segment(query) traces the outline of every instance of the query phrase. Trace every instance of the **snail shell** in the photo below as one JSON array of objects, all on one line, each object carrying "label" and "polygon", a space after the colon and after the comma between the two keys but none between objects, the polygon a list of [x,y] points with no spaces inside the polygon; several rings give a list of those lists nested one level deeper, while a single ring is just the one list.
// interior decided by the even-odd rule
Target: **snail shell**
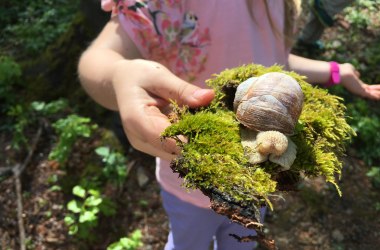
[{"label": "snail shell", "polygon": [[300,86],[296,80],[286,74],[278,72],[271,72],[258,77],[250,78],[238,86],[236,93],[234,103],[234,108],[236,112],[236,117],[239,122],[250,129],[257,131],[270,131],[268,130],[278,131],[286,135],[292,135],[296,124],[301,113],[304,99],[304,95]]}]

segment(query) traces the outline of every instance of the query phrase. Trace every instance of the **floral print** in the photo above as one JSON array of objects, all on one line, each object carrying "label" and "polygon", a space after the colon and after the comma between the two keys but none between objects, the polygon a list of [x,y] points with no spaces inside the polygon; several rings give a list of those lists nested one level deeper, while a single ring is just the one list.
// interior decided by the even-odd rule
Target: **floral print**
[{"label": "floral print", "polygon": [[208,28],[202,28],[196,14],[190,11],[185,11],[181,0],[114,0],[102,0],[102,9],[110,11],[114,14],[123,15],[124,24],[123,26],[139,48],[144,57],[148,59],[158,61],[166,66],[179,76],[187,80],[191,81],[195,80],[196,76],[205,69],[205,65],[207,58],[207,49],[210,44],[210,34]]}]

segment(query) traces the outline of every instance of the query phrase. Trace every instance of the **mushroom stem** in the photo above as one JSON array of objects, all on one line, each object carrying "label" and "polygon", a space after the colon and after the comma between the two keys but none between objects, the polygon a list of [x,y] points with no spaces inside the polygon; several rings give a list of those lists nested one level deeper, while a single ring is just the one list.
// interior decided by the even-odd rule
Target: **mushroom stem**
[{"label": "mushroom stem", "polygon": [[241,131],[241,142],[244,149],[244,153],[247,158],[248,158],[248,162],[252,164],[256,164],[267,161],[268,159],[268,155],[261,154],[258,150],[258,146],[256,138],[257,134],[257,132],[250,130],[246,128],[242,128]]}]

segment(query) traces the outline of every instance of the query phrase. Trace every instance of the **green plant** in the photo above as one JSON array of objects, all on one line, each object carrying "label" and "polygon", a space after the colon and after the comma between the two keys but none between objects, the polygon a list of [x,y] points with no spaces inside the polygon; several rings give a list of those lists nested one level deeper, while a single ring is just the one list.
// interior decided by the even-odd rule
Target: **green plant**
[{"label": "green plant", "polygon": [[106,178],[120,187],[122,186],[127,176],[126,164],[127,160],[125,156],[122,153],[112,150],[108,147],[98,147],[95,151],[98,155],[102,157],[102,161],[103,161],[105,165],[103,169],[103,173]]},{"label": "green plant", "polygon": [[36,249],[36,247],[35,243],[31,237],[30,236],[26,238],[25,245],[26,249],[32,249],[30,250],[35,249]]},{"label": "green plant", "polygon": [[118,241],[113,243],[107,247],[107,250],[135,250],[143,246],[143,244],[141,240],[142,236],[141,231],[139,230],[135,230],[135,231],[131,233],[128,237],[124,237],[122,238]]},{"label": "green plant", "polygon": [[40,112],[38,113],[44,116],[49,116],[54,115],[64,110],[68,107],[68,101],[65,99],[60,99],[47,103],[43,102],[35,101],[31,103],[31,108],[35,111]]},{"label": "green plant", "polygon": [[27,145],[28,141],[25,130],[30,127],[36,126],[40,120],[45,119],[47,120],[55,118],[53,116],[66,109],[68,105],[67,100],[60,99],[49,103],[41,102],[33,102],[28,105],[17,104],[9,108],[7,114],[8,121],[6,126],[5,124],[3,130],[7,126],[7,128],[13,133],[12,146],[15,149],[19,149],[23,146]]},{"label": "green plant", "polygon": [[348,121],[352,127],[358,135],[353,141],[357,152],[360,157],[369,165],[378,164],[379,157],[380,153],[380,137],[375,136],[380,130],[380,120],[378,116],[375,112],[369,105],[369,103],[363,100],[357,100],[347,105],[348,109],[348,115],[352,118]]},{"label": "green plant", "polygon": [[115,212],[114,204],[110,200],[103,198],[99,190],[95,189],[86,189],[79,185],[73,187],[72,192],[76,198],[68,202],[67,209],[71,212],[66,215],[64,219],[65,223],[69,228],[69,235],[76,235],[80,238],[85,239],[92,239],[91,229],[97,226],[99,218],[99,213],[108,216],[113,215]]},{"label": "green plant", "polygon": [[[380,167],[376,167],[374,166],[375,167],[371,167],[369,171],[367,172],[367,176],[371,178],[372,182],[372,184],[375,188],[380,189]],[[378,211],[380,211],[380,201],[376,201],[374,205],[375,205],[375,209]]]},{"label": "green plant", "polygon": [[371,167],[369,171],[367,172],[367,176],[371,178],[372,180],[372,184],[373,182],[374,187],[379,188],[380,188],[380,167],[374,167],[376,166],[372,167]]},{"label": "green plant", "polygon": [[20,65],[16,62],[10,57],[4,56],[0,56],[0,100],[2,104],[0,111],[0,114],[4,112],[8,106],[14,104],[15,102],[16,93],[13,88],[15,84],[19,82],[22,73]]},{"label": "green plant", "polygon": [[[0,11],[4,15],[0,20],[10,21],[0,29],[1,38],[0,41],[0,46],[8,48],[8,51],[12,50],[15,52],[21,51],[32,56],[36,54],[45,48],[67,30],[76,13],[77,8],[80,1],[76,0],[62,1],[64,0],[35,0],[33,1],[24,2],[21,4],[12,4],[7,7],[6,11]],[[12,16],[8,14],[12,12]]]},{"label": "green plant", "polygon": [[79,137],[90,137],[93,130],[97,128],[97,124],[91,124],[91,119],[89,118],[81,117],[75,114],[71,114],[65,118],[57,120],[52,126],[54,127],[59,137],[57,145],[52,150],[49,155],[49,160],[55,160],[61,164],[64,164],[68,157],[71,151],[73,145]]},{"label": "green plant", "polygon": [[26,128],[32,123],[34,122],[34,119],[29,119],[30,117],[29,109],[19,104],[16,105],[11,107],[10,108],[7,114],[11,121],[10,123],[11,125],[13,119],[15,122],[14,124],[6,128],[10,130],[13,136],[12,143],[12,148],[16,149],[16,150],[21,148],[21,146],[23,146],[27,145],[28,140],[24,133]]},{"label": "green plant", "polygon": [[[380,3],[380,1],[376,0],[357,0],[354,5],[345,9],[343,13],[344,13],[346,20],[347,20],[356,28],[365,28],[370,25],[372,21],[370,13],[374,13],[377,15],[379,9],[378,7]],[[368,13],[365,15],[363,15],[363,10]]]},{"label": "green plant", "polygon": [[375,205],[375,209],[378,211],[380,211],[380,202],[376,202]]}]

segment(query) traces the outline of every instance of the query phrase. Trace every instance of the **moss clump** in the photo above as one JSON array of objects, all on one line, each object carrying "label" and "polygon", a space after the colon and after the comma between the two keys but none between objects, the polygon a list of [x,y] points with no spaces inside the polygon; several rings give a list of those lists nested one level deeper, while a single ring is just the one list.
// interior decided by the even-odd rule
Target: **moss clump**
[{"label": "moss clump", "polygon": [[211,112],[206,109],[193,114],[187,111],[183,112],[179,122],[175,123],[163,133],[163,137],[169,137],[176,138],[177,135],[184,135],[188,139],[187,143],[183,143],[177,139],[182,148],[182,157],[177,160],[176,164],[181,168],[180,173],[187,172],[183,176],[186,182],[187,188],[195,188],[208,189],[215,188],[222,192],[227,193],[239,201],[255,200],[257,196],[262,196],[275,191],[276,183],[270,178],[271,176],[260,168],[252,167],[247,167],[247,161],[244,156],[243,148],[240,142],[239,124],[235,119],[232,111],[222,109]]},{"label": "moss clump", "polygon": [[[229,197],[235,202],[239,202],[244,206],[250,203],[260,204],[264,200],[268,201],[268,195],[288,185],[287,180],[292,180],[292,186],[299,181],[301,171],[308,176],[324,176],[328,182],[335,184],[336,176],[340,177],[342,165],[340,158],[344,153],[346,144],[355,133],[347,123],[345,117],[345,108],[339,97],[329,94],[325,90],[312,86],[306,82],[303,77],[293,72],[284,71],[280,66],[265,67],[260,65],[252,64],[225,70],[206,82],[215,90],[216,96],[212,103],[208,106],[195,111],[187,109],[176,109],[178,118],[163,134],[163,138],[178,138],[179,134],[188,138],[187,144],[177,140],[182,149],[182,155],[172,163],[172,168],[179,173],[185,180],[185,185],[190,188],[199,188],[207,194],[208,190],[215,189]],[[232,103],[237,86],[249,77],[262,75],[269,72],[281,72],[289,75],[296,79],[301,86],[305,96],[305,103],[295,133],[291,138],[297,146],[297,158],[289,171],[279,173],[279,167],[274,163],[268,162],[252,165],[246,161],[240,139],[239,125],[232,110]]]}]

